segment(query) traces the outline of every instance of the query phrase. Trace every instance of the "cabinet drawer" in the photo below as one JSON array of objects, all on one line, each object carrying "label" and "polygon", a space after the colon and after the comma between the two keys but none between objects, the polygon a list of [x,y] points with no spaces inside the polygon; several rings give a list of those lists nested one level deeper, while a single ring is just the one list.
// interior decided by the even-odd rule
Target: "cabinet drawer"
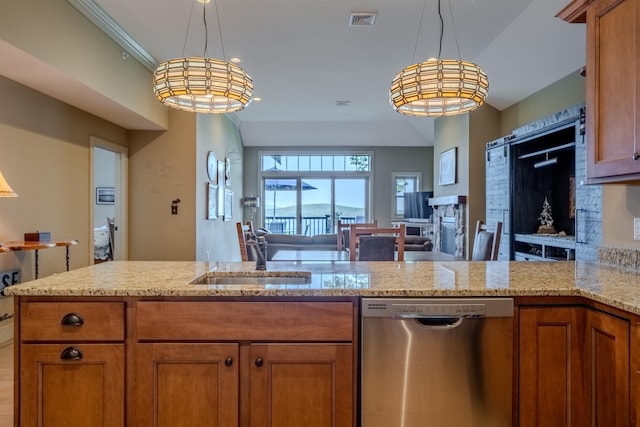
[{"label": "cabinet drawer", "polygon": [[354,330],[354,311],[352,303],[347,302],[168,302],[145,301],[137,303],[136,314],[137,340],[222,340],[289,341],[352,341]]},{"label": "cabinet drawer", "polygon": [[125,336],[125,307],[123,302],[72,302],[49,303],[41,302],[29,302],[21,304],[20,311],[20,340],[25,341],[123,341]]}]

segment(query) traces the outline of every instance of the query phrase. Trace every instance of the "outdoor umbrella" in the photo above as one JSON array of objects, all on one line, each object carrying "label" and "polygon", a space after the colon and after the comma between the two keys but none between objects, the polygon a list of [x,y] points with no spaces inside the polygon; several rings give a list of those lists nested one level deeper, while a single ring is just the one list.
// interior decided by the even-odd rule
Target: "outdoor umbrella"
[{"label": "outdoor umbrella", "polygon": [[[297,191],[297,180],[294,178],[277,179],[267,178],[265,181],[265,191],[273,191],[273,217],[275,220],[276,212],[276,197],[278,191]],[[301,185],[302,191],[311,190],[316,190],[317,188],[303,181],[302,180]]]}]

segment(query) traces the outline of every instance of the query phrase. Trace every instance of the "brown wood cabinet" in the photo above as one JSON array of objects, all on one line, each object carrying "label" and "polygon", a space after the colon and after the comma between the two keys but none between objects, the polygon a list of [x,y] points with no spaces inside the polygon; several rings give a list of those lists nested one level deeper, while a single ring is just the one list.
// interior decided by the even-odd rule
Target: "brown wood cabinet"
[{"label": "brown wood cabinet", "polygon": [[584,337],[582,330],[584,310],[580,307],[525,307],[520,309],[519,324],[519,413],[520,427],[544,427],[567,426],[580,427],[586,425],[583,408],[583,377],[582,360]]},{"label": "brown wood cabinet", "polygon": [[640,109],[636,108],[640,101],[640,57],[638,53],[640,48],[640,0],[575,0],[557,15],[570,22],[587,22],[586,105],[587,153],[587,177],[589,183],[619,182],[640,179]]},{"label": "brown wood cabinet", "polygon": [[312,427],[319,426],[353,427],[355,420],[355,372],[354,367],[355,311],[353,302],[307,302],[141,301],[136,304],[135,386],[134,399],[129,400],[135,427],[190,425],[266,427],[272,425],[287,427]]},{"label": "brown wood cabinet", "polygon": [[519,426],[577,426],[620,427],[629,425],[631,419],[630,406],[630,362],[629,358],[630,342],[629,321],[597,310],[580,306],[554,307],[550,306],[520,307],[519,324]]},{"label": "brown wood cabinet", "polygon": [[136,374],[133,408],[134,414],[133,425],[137,427],[166,426],[238,426],[239,380],[238,344],[226,343],[140,343],[136,347],[137,359],[134,368]]},{"label": "brown wood cabinet", "polygon": [[631,381],[630,388],[630,403],[631,401],[630,413],[631,421],[630,425],[633,427],[640,427],[640,322],[634,321],[631,325],[631,349],[630,353],[631,357],[630,366],[631,371],[630,376]]},{"label": "brown wood cabinet", "polygon": [[586,390],[585,395],[587,402],[585,406],[585,412],[590,412],[590,426],[599,427],[624,427],[629,425],[630,421],[629,399],[630,395],[629,381],[630,375],[629,352],[630,346],[629,335],[629,322],[604,313],[593,310],[587,310],[586,317],[586,352],[585,356]]},{"label": "brown wood cabinet", "polygon": [[284,427],[317,426],[351,427],[355,426],[357,300],[349,298],[341,301],[183,299],[93,298],[37,298],[21,297],[16,300],[19,337],[17,364],[19,374],[17,391],[18,427],[127,427],[197,426],[258,427],[276,425]]},{"label": "brown wood cabinet", "polygon": [[20,427],[66,427],[72,425],[87,427],[123,427],[125,420],[125,378],[124,303],[48,303],[36,302],[20,304],[19,351],[19,386],[18,391]]},{"label": "brown wood cabinet", "polygon": [[250,401],[250,427],[287,426],[321,427],[326,426],[353,426],[352,374],[353,346],[348,344],[255,344],[251,346]]}]

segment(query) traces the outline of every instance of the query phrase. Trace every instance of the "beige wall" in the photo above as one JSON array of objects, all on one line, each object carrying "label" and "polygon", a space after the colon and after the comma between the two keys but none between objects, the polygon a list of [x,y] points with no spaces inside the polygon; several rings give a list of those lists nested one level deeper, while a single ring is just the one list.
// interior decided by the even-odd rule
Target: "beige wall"
[{"label": "beige wall", "polygon": [[[476,220],[485,218],[485,153],[486,143],[498,137],[499,133],[500,113],[488,104],[470,113],[458,116],[445,117],[436,119],[435,124],[434,163],[434,193],[435,197],[462,195],[467,197],[466,216],[467,229],[465,231],[465,247],[467,251],[473,246],[473,234]],[[453,147],[457,148],[456,183],[449,185],[439,185],[440,165],[440,155]]]},{"label": "beige wall", "polygon": [[[391,202],[392,198],[391,185],[393,172],[422,172],[422,183],[421,188],[424,192],[433,190],[433,147],[340,147],[338,151],[343,152],[356,151],[360,152],[365,151],[373,153],[373,164],[371,217],[377,219],[380,225],[391,225]],[[259,167],[259,151],[282,151],[282,147],[244,147],[244,190],[246,195],[260,195],[260,184],[258,176]],[[304,152],[308,151],[317,152],[328,149],[325,147],[295,147],[288,151]],[[244,218],[249,219],[250,211],[245,209]],[[254,223],[260,215],[259,211],[254,217]],[[328,150],[336,153],[335,149]]]},{"label": "beige wall", "polygon": [[[32,0],[28,1],[3,1],[0,17],[0,51],[14,52],[13,50],[4,46],[5,42],[23,53],[12,57],[12,61],[22,58],[40,69],[40,73],[50,75],[50,89],[54,91],[61,81],[70,78],[74,83],[91,91],[94,97],[128,108],[131,115],[137,115],[144,119],[150,129],[165,129],[167,124],[167,111],[155,98],[151,89],[151,73],[139,63],[131,57],[123,60],[122,53],[123,49],[97,28],[65,0]],[[10,75],[11,67],[2,70]]]},{"label": "beige wall", "polygon": [[[200,115],[171,109],[169,113],[169,128],[166,132],[140,131],[131,133],[129,172],[129,260],[195,260],[226,261],[240,260],[234,221],[242,220],[239,202],[242,192],[242,147],[238,129],[229,119],[221,115]],[[231,186],[225,187],[235,193],[234,219],[227,221],[221,218],[206,220],[206,209],[208,197],[206,159],[209,151],[213,151],[218,159],[224,161],[228,156],[231,161]],[[178,215],[171,215],[171,203],[179,198]],[[224,192],[224,184],[218,188]]]},{"label": "beige wall", "polygon": [[500,136],[509,134],[515,129],[549,115],[560,111],[585,101],[585,79],[577,71],[568,75],[554,83],[506,109],[501,112]]},{"label": "beige wall", "polygon": [[[243,149],[242,142],[238,128],[226,117],[222,115],[198,115],[197,124],[196,181],[196,210],[195,214],[196,232],[196,251],[195,256],[196,260],[223,261],[241,261],[235,223],[243,220],[243,211],[240,203],[243,193]],[[219,191],[230,190],[234,195],[232,218],[227,221],[222,218],[211,220],[206,220],[207,202],[207,185],[208,179],[206,171],[207,157],[209,151],[213,151],[218,160],[225,161],[228,157],[231,168],[230,180],[232,185],[227,185],[223,182],[218,186]]]},{"label": "beige wall", "polygon": [[[92,237],[90,230],[90,205],[92,190],[90,186],[90,159],[89,138],[93,135],[120,145],[127,146],[127,135],[124,129],[76,109],[9,80],[0,77],[0,93],[5,102],[0,104],[0,169],[19,197],[15,198],[0,198],[0,241],[22,240],[25,232],[40,231],[50,231],[54,239],[79,239],[79,244],[70,249],[72,269],[88,265],[93,260]],[[22,281],[32,280],[34,271],[33,251],[0,253],[0,270],[22,268]],[[62,247],[40,251],[40,277],[64,271],[65,267],[65,252]]]},{"label": "beige wall", "polygon": [[[196,114],[174,110],[169,110],[169,128],[166,132],[144,131],[131,132],[129,154],[129,260],[195,260],[196,172]],[[171,215],[171,202],[180,198],[178,215]]]}]

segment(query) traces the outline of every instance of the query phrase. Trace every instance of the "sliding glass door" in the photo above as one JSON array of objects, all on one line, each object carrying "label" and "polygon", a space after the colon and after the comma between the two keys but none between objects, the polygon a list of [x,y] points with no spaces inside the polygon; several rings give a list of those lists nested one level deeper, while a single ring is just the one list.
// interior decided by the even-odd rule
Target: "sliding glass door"
[{"label": "sliding glass door", "polygon": [[329,178],[299,177],[297,178],[263,178],[264,210],[264,224],[266,228],[275,233],[299,234],[310,235],[335,233],[337,220],[341,219],[345,222],[367,222],[368,190],[368,178],[354,178],[346,179],[333,177]]}]

